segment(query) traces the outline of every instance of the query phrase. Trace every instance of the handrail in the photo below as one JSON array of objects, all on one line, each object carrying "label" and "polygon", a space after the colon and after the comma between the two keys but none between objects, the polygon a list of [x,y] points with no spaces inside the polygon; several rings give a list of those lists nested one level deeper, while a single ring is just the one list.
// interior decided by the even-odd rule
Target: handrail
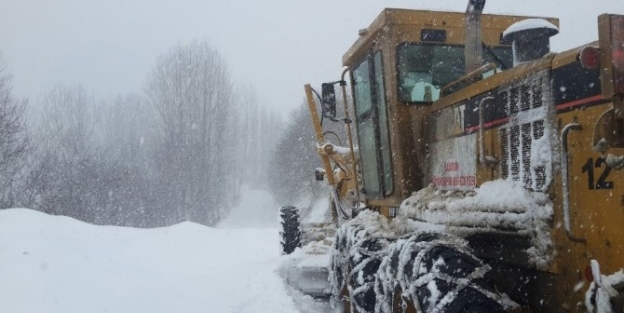
[{"label": "handrail", "polygon": [[581,243],[586,243],[586,239],[582,238],[576,237],[572,234],[570,216],[569,191],[568,157],[568,153],[567,138],[569,131],[574,130],[581,130],[582,126],[575,121],[573,121],[565,126],[562,131],[560,139],[562,145],[563,151],[561,155],[562,173],[562,186],[563,210],[564,226],[566,235],[571,241]]},{"label": "handrail", "polygon": [[341,91],[343,96],[343,100],[345,112],[345,121],[347,121],[346,126],[348,145],[350,150],[350,154],[352,162],[352,173],[355,185],[356,199],[360,202],[359,186],[357,174],[357,167],[353,143],[352,134],[351,124],[349,116],[348,97],[347,97],[345,76],[349,71],[348,67],[344,69],[344,70],[341,76]]},{"label": "handrail", "polygon": [[484,133],[483,135],[484,129],[484,125],[483,106],[485,102],[490,101],[495,101],[495,97],[489,96],[482,99],[479,103],[478,109],[479,111],[479,162],[483,165],[494,164],[497,162],[495,158],[491,156],[487,157],[485,155],[485,150]]}]

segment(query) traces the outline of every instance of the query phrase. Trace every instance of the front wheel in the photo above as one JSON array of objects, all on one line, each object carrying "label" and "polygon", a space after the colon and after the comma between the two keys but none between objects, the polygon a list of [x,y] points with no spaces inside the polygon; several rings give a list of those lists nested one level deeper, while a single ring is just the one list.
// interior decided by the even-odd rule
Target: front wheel
[{"label": "front wheel", "polygon": [[288,255],[295,251],[296,247],[301,247],[301,240],[302,236],[301,233],[300,216],[299,211],[296,207],[290,206],[285,206],[280,208],[279,216],[281,229],[280,234],[281,251],[282,255]]}]

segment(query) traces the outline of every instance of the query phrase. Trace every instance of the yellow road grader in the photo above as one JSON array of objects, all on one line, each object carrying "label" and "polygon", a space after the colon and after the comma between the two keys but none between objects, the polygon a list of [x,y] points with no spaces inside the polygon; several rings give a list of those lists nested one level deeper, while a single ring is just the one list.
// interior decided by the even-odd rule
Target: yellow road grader
[{"label": "yellow road grader", "polygon": [[[322,85],[321,95],[308,85],[304,86],[318,142],[317,148],[323,167],[315,173],[332,187],[331,209],[337,226],[330,253],[328,274],[333,305],[349,312],[624,312],[624,31],[624,16],[605,14],[598,17],[599,40],[558,53],[550,52],[549,38],[559,33],[557,18],[481,14],[486,0],[470,0],[466,12],[443,12],[386,8],[359,37],[342,58],[345,69],[340,80]],[[325,138],[323,123],[345,123],[347,146],[341,147]]]}]

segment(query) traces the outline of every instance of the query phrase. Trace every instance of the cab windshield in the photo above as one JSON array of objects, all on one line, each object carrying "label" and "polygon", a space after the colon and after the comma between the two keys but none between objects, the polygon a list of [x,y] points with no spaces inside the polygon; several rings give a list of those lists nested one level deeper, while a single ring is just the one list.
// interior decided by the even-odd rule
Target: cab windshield
[{"label": "cab windshield", "polygon": [[[464,47],[459,46],[422,44],[404,44],[398,48],[398,63],[399,95],[402,102],[432,102],[440,99],[440,90],[446,85],[462,77],[465,73]],[[500,68],[506,68],[507,65],[512,63],[512,53],[510,47],[496,47],[483,50],[485,63],[498,63]]]}]

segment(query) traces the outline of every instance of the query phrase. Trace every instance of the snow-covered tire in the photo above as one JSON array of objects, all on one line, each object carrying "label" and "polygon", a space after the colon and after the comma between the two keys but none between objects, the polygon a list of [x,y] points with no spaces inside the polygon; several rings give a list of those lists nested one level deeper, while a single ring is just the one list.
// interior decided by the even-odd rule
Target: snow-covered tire
[{"label": "snow-covered tire", "polygon": [[346,311],[350,310],[350,304],[347,300],[349,297],[349,292],[346,283],[346,278],[349,272],[349,264],[348,259],[350,244],[347,231],[343,228],[338,228],[330,256],[330,272],[329,279],[332,290],[330,302],[334,309],[342,309]]},{"label": "snow-covered tire", "polygon": [[348,308],[350,312],[364,313],[369,312],[375,312],[377,297],[375,290],[378,269],[387,251],[389,240],[385,238],[355,235],[364,230],[363,225],[349,225],[338,229],[331,257],[330,281],[332,288],[332,306]]},{"label": "snow-covered tire", "polygon": [[345,225],[337,230],[330,260],[330,282],[332,289],[331,303],[334,308],[343,307],[350,312],[366,313],[375,311],[377,296],[375,292],[375,284],[379,267],[384,256],[387,252],[388,240],[384,238],[361,236],[355,235],[364,230],[363,225]]},{"label": "snow-covered tire", "polygon": [[409,283],[414,262],[421,251],[430,245],[429,243],[435,240],[439,240],[444,235],[437,233],[424,232],[409,237],[405,237],[398,240],[389,246],[387,255],[383,260],[378,271],[377,280],[375,285],[375,289],[377,296],[377,303],[376,312],[406,312],[408,308],[414,308],[409,291],[404,291],[403,288],[409,289]]},{"label": "snow-covered tire", "polygon": [[515,302],[489,289],[491,289],[483,278],[490,268],[464,248],[456,247],[442,243],[440,244],[432,243],[432,246],[421,252],[418,258],[419,262],[414,266],[415,274],[415,293],[412,297],[417,298],[422,312],[469,313],[479,313],[484,312],[502,313],[516,306]]},{"label": "snow-covered tire", "polygon": [[285,206],[280,208],[280,215],[279,213],[281,228],[280,235],[281,251],[282,255],[288,255],[295,251],[296,248],[301,247],[301,240],[302,236],[299,211],[296,207],[290,206]]},{"label": "snow-covered tire", "polygon": [[352,308],[357,312],[375,312],[377,297],[375,290],[375,285],[377,278],[377,272],[387,252],[388,241],[383,238],[377,238],[371,237],[356,244],[353,250],[357,251],[357,254],[352,254],[349,261],[351,267],[349,284]]}]

